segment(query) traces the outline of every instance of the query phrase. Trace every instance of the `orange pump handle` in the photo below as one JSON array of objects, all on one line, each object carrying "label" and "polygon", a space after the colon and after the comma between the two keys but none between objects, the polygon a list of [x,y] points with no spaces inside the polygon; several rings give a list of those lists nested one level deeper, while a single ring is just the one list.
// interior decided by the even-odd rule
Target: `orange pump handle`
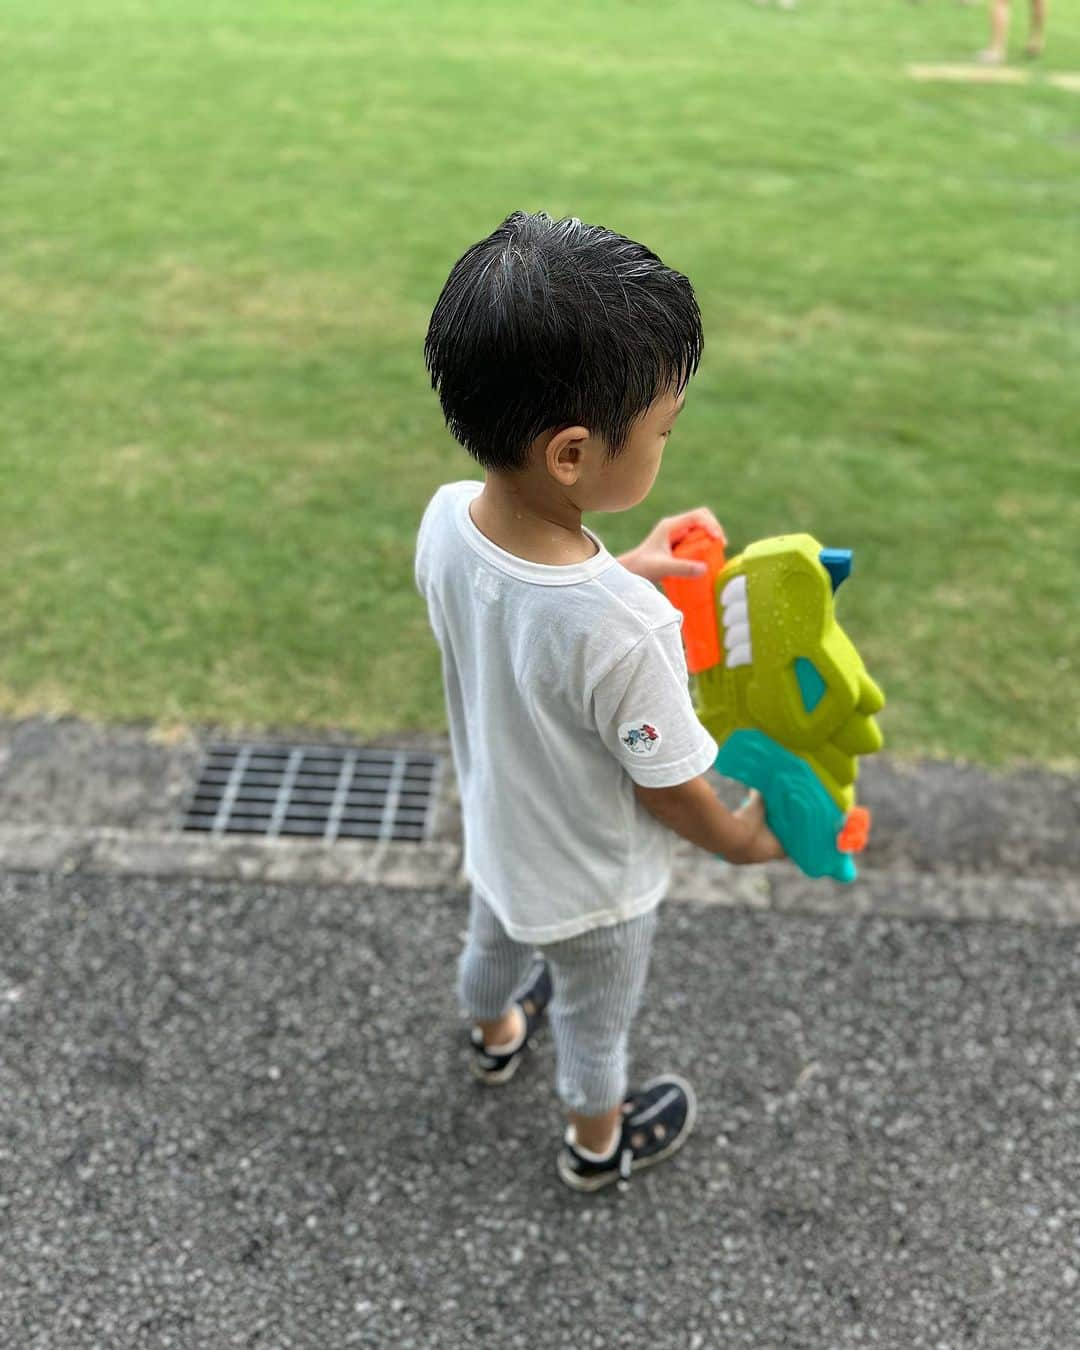
[{"label": "orange pump handle", "polygon": [[674,554],[678,557],[704,561],[708,566],[707,572],[699,577],[666,577],[660,582],[669,600],[684,616],[682,631],[689,674],[696,674],[721,663],[721,650],[716,608],[715,581],[726,562],[725,543],[700,525],[694,525],[673,535],[671,540]]}]

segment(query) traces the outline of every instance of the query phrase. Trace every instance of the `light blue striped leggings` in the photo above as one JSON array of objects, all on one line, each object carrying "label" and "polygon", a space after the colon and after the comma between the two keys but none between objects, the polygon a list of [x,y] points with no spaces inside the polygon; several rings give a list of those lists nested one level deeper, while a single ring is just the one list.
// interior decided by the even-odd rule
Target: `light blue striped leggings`
[{"label": "light blue striped leggings", "polygon": [[548,962],[554,987],[549,1013],[556,1053],[556,1091],[567,1107],[584,1115],[600,1115],[622,1101],[627,1091],[627,1044],[630,1027],[641,999],[657,917],[656,908],[636,918],[538,948],[512,940],[490,908],[474,891],[470,898],[469,932],[460,958],[458,993],[463,1010],[475,1020],[495,1020],[504,1014],[528,977],[537,949]]}]

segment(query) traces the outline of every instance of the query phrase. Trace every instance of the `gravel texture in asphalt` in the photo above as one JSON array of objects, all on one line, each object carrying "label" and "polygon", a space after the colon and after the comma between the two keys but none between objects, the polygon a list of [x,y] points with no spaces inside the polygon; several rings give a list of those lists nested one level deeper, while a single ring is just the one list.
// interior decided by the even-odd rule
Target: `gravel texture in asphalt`
[{"label": "gravel texture in asphalt", "polygon": [[574,1195],[553,1170],[561,1128],[548,1035],[509,1085],[493,1090],[472,1081],[452,990],[465,906],[461,893],[69,875],[0,876],[0,1174],[5,1258],[0,1266],[1,1342],[25,1350],[146,1347],[375,1348],[705,1347],[1065,1350],[1078,1344],[1080,1300],[1080,928],[770,912],[690,904],[666,905],[635,1045],[634,1078],[677,1069],[698,1086],[698,1130],[678,1158],[634,1179],[625,1194]]}]

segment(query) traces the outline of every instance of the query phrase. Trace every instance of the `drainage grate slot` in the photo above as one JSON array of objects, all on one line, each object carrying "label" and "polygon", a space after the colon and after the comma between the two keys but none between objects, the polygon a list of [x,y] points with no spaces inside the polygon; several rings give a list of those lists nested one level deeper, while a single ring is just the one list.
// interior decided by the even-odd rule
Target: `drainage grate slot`
[{"label": "drainage grate slot", "polygon": [[425,752],[288,745],[216,744],[207,750],[197,784],[184,812],[182,829],[217,834],[253,834],[332,839],[339,838],[423,841],[430,833],[441,759]]}]

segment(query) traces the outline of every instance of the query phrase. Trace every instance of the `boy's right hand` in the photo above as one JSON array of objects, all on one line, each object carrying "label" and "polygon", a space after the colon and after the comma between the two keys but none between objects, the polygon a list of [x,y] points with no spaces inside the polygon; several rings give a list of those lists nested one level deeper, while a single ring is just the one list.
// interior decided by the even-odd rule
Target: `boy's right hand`
[{"label": "boy's right hand", "polygon": [[750,864],[780,859],[785,856],[784,849],[766,824],[764,803],[759,792],[751,788],[744,804],[736,811],[731,811],[721,803],[707,775],[702,774],[681,784],[660,788],[646,788],[635,783],[634,792],[639,802],[664,825],[692,843],[735,864]]},{"label": "boy's right hand", "polygon": [[750,788],[746,801],[732,814],[743,823],[746,833],[745,842],[739,850],[738,862],[745,864],[759,863],[782,859],[786,856],[783,846],[767,825],[764,801],[759,791]]}]

